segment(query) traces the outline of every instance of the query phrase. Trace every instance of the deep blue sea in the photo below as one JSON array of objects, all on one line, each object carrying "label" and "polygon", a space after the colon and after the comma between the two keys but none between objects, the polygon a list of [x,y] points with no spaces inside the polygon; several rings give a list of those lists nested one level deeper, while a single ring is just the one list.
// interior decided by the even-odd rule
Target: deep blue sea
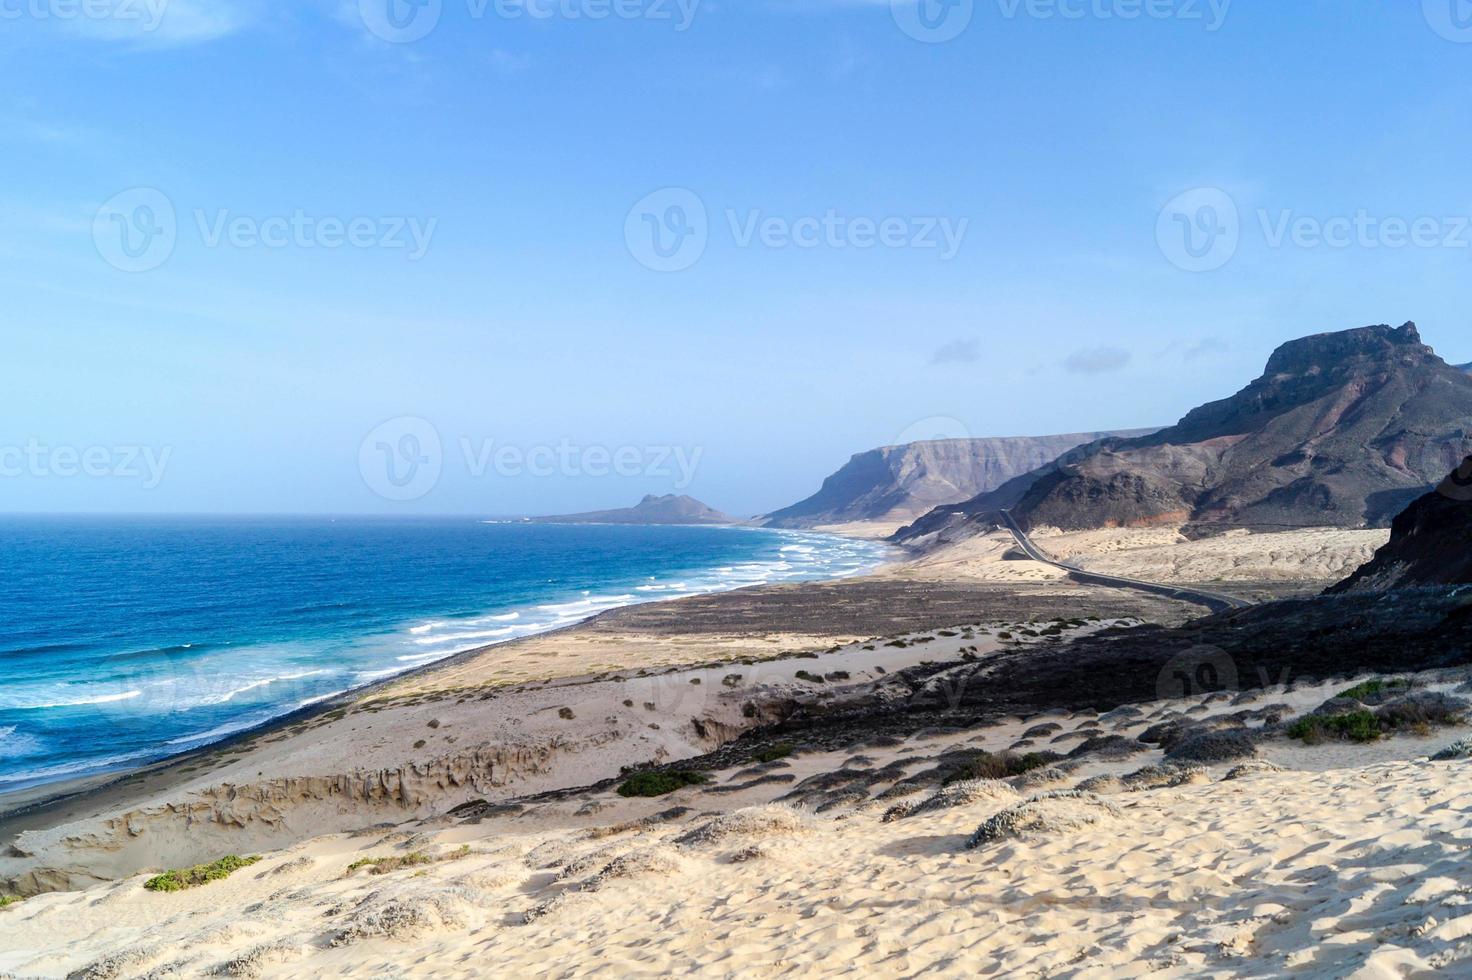
[{"label": "deep blue sea", "polygon": [[763,583],[841,577],[870,568],[885,556],[881,546],[816,534],[732,528],[540,525],[457,519],[0,518],[0,791],[138,764],[209,743],[332,695],[468,650],[564,626],[617,606]]}]

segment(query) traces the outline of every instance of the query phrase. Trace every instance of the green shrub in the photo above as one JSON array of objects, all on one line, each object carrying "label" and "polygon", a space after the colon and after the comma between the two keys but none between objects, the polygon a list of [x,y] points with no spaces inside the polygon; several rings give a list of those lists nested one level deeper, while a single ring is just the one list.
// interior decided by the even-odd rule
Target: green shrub
[{"label": "green shrub", "polygon": [[1367,698],[1384,693],[1410,690],[1412,686],[1411,681],[1405,678],[1396,678],[1388,680],[1373,679],[1340,691],[1335,697],[1349,698],[1362,701]]},{"label": "green shrub", "polygon": [[23,901],[23,899],[17,896],[5,895],[0,895],[0,910]]},{"label": "green shrub", "polygon": [[198,865],[191,868],[170,870],[152,878],[144,883],[145,888],[152,891],[171,892],[187,889],[227,878],[237,870],[254,864],[261,860],[260,856],[241,857],[234,855],[229,855],[211,863]]},{"label": "green shrub", "polygon": [[793,753],[794,747],[791,743],[781,742],[755,752],[751,757],[752,761],[759,763],[768,763],[788,757]]},{"label": "green shrub", "polygon": [[1287,729],[1288,736],[1302,740],[1307,744],[1318,744],[1327,739],[1333,739],[1363,743],[1380,739],[1381,731],[1378,719],[1370,711],[1360,710],[1336,715],[1310,715],[1294,721]]},{"label": "green shrub", "polygon": [[635,774],[624,781],[617,789],[618,794],[625,797],[655,797],[665,795],[689,786],[706,784],[711,781],[711,777],[704,773],[681,770],[663,772],[647,771]]},{"label": "green shrub", "polygon": [[456,860],[469,856],[471,852],[469,844],[465,844],[458,849],[447,854],[436,856],[420,851],[415,851],[407,854],[379,858],[373,857],[358,859],[349,865],[346,873],[350,875],[361,867],[370,867],[370,874],[379,875],[406,868]]}]

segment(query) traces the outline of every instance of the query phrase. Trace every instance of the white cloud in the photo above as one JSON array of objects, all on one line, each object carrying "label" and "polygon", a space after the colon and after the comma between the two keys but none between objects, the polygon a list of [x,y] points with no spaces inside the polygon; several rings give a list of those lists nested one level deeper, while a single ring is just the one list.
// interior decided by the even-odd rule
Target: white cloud
[{"label": "white cloud", "polygon": [[53,16],[52,20],[70,34],[88,39],[151,48],[193,45],[216,40],[249,27],[255,20],[257,7],[251,0],[103,0],[94,0],[90,3],[64,9],[81,11],[68,16]]}]

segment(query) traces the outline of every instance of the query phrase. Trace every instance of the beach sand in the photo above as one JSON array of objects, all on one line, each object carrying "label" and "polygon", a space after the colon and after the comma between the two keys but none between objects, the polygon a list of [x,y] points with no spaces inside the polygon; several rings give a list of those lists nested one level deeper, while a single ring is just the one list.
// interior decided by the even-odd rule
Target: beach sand
[{"label": "beach sand", "polygon": [[[1203,610],[1140,593],[1081,586],[1015,554],[995,536],[842,582],[753,589],[622,609],[568,630],[470,654],[229,743],[132,774],[0,821],[0,890],[30,897],[0,911],[0,975],[59,976],[94,965],[93,976],[197,976],[427,976],[687,972],[711,975],[943,972],[1057,976],[1230,975],[1398,976],[1448,967],[1472,951],[1456,914],[1472,890],[1472,871],[1462,870],[1467,807],[1460,764],[1423,761],[1460,732],[1446,728],[1361,746],[1265,741],[1262,756],[1281,766],[1230,779],[1225,764],[1176,784],[1122,792],[1119,778],[1161,761],[1160,749],[1141,746],[1118,759],[1091,756],[974,789],[905,817],[886,812],[940,795],[937,766],[961,751],[1069,752],[1100,729],[1132,738],[1154,720],[1253,710],[1260,696],[1140,706],[1136,713],[991,719],[958,729],[854,737],[812,726],[830,692],[883,690],[892,672],[1056,643],[1097,629],[1186,620]],[[1380,532],[1317,532],[1246,541],[1183,542],[1155,532],[1039,535],[1051,552],[1081,563],[1118,561],[1117,574],[1171,571],[1209,581],[1306,589]],[[616,795],[620,770],[699,757],[716,781],[650,801]],[[148,874],[234,854],[262,854],[262,862],[196,890],[160,895],[141,888]],[[1104,801],[1047,798],[1018,813],[1042,832],[968,850],[965,838],[1007,807],[1090,780]],[[759,765],[739,737],[758,728],[797,746],[790,757]],[[1333,694],[1330,685],[1263,694],[1291,718]],[[385,874],[346,870],[356,859],[414,855],[410,866]]]},{"label": "beach sand", "polygon": [[[1045,527],[1030,534],[1035,544],[1055,558],[1095,572],[1169,584],[1201,585],[1285,583],[1309,589],[1339,582],[1363,564],[1389,540],[1389,530],[1308,529],[1264,534],[1235,530],[1207,539],[1187,540],[1176,527],[1118,528],[1073,533]],[[918,580],[969,581],[1011,583],[1054,582],[1066,579],[1065,571],[1027,559],[1008,532],[998,531],[937,548],[891,573]]]},{"label": "beach sand", "polygon": [[[1427,762],[1424,756],[1462,732],[1456,729],[1358,747],[1266,743],[1260,760],[1183,768],[1160,776],[1158,750],[1016,777],[895,791],[953,751],[1007,749],[1026,731],[1046,728],[1052,744],[1073,745],[1101,728],[1133,736],[1170,710],[1207,717],[1235,707],[1210,699],[1148,705],[1137,715],[1046,716],[838,752],[807,752],[716,773],[714,782],[653,800],[626,800],[606,787],[508,808],[318,837],[274,852],[223,881],[176,893],[147,892],[142,875],[79,892],[42,895],[0,912],[0,970],[22,975],[154,975],[316,976],[653,975],[910,975],[924,971],[1005,976],[1449,976],[1472,964],[1472,866],[1465,861],[1472,798],[1462,762]],[[1265,695],[1301,706],[1333,692],[1322,688]],[[380,873],[356,862],[398,857],[399,868]],[[1069,793],[1087,780],[1098,794]]]}]

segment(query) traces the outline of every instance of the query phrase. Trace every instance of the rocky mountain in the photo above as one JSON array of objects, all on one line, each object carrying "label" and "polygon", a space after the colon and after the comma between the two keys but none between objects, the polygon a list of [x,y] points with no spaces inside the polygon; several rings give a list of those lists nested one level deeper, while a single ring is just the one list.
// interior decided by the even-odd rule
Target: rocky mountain
[{"label": "rocky mountain", "polygon": [[[819,491],[809,498],[760,519],[766,526],[795,528],[861,521],[908,522],[937,506],[962,501],[1000,486],[1007,480],[1040,467],[1068,451],[1112,433],[1093,432],[1033,437],[934,440],[880,448],[854,455],[843,467],[825,479]],[[1112,435],[1142,435],[1152,429]]]},{"label": "rocky mountain", "polygon": [[1468,458],[1434,490],[1419,499],[1393,520],[1391,540],[1370,561],[1344,582],[1330,589],[1330,593],[1386,590],[1427,585],[1472,583],[1472,456]]},{"label": "rocky mountain", "polygon": [[911,542],[939,532],[954,536],[1005,507],[1025,526],[1071,529],[1179,523],[1202,533],[1238,526],[1269,530],[1303,526],[1380,527],[1443,476],[1472,446],[1472,376],[1444,362],[1420,337],[1414,323],[1397,328],[1382,325],[1308,337],[1285,344],[1271,356],[1264,374],[1232,397],[1196,408],[1174,426],[1138,439],[1106,438],[960,505],[939,510],[901,532],[898,540]]},{"label": "rocky mountain", "polygon": [[744,523],[737,519],[717,511],[689,496],[671,494],[662,496],[647,495],[634,507],[568,515],[528,518],[532,523],[667,525],[728,525]]}]

